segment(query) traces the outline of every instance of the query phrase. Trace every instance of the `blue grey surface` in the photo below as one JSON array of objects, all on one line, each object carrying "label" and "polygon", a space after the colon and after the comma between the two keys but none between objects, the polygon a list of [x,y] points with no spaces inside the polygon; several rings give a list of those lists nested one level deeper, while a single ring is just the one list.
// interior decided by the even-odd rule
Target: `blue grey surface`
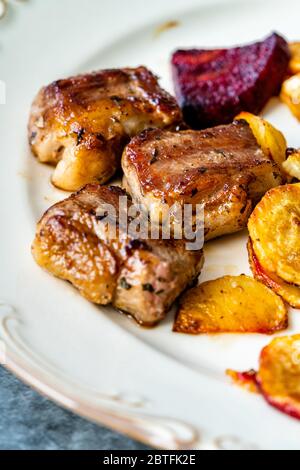
[{"label": "blue grey surface", "polygon": [[0,450],[7,450],[15,449],[70,450],[132,450],[147,449],[142,445],[112,431],[89,422],[61,408],[38,394],[22,383],[2,367],[0,367]]}]

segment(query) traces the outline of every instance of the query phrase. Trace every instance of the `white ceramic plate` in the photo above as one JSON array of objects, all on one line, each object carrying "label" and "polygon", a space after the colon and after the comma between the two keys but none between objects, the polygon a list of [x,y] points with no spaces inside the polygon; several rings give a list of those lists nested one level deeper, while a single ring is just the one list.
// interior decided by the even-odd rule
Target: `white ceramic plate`
[{"label": "white ceramic plate", "polygon": [[[162,77],[161,84],[172,91],[169,68],[170,53],[178,47],[229,45],[246,42],[265,37],[271,30],[278,30],[291,40],[300,39],[299,27],[300,7],[299,0],[271,1],[171,0],[144,2],[137,0],[42,0],[30,0],[21,3],[10,0],[8,4],[8,15],[0,23],[1,80],[6,83],[6,105],[0,105],[1,205],[1,232],[0,335],[7,367],[22,379],[55,401],[79,414],[127,434],[155,447],[174,449],[179,448],[296,449],[300,448],[300,423],[272,409],[262,399],[230,384],[224,373],[228,367],[240,370],[256,367],[260,349],[271,340],[268,336],[256,335],[185,336],[171,332],[173,314],[154,330],[143,329],[109,308],[99,308],[87,302],[69,285],[48,275],[35,265],[29,252],[36,222],[46,208],[67,194],[54,189],[49,182],[51,169],[38,163],[29,153],[26,136],[26,125],[30,103],[37,90],[54,79],[97,68],[146,65]],[[245,232],[211,243],[206,248],[206,262],[201,280],[228,274],[249,273]],[[286,108],[274,99],[265,112],[268,118],[285,132],[291,146],[300,146],[299,125]],[[300,312],[292,311],[289,333],[300,330]],[[178,27],[158,32],[157,28],[169,20],[178,21]]]}]

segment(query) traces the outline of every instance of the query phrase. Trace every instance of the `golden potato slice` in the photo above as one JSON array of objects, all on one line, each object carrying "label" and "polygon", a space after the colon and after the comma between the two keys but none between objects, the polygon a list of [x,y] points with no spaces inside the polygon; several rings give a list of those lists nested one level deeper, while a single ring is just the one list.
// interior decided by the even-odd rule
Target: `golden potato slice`
[{"label": "golden potato slice", "polygon": [[291,59],[289,65],[289,69],[292,75],[296,74],[300,72],[300,42],[289,43],[289,47],[291,55]]},{"label": "golden potato slice", "polygon": [[252,393],[257,393],[259,392],[258,387],[256,381],[256,371],[252,370],[244,372],[239,372],[231,369],[227,369],[226,371],[226,375],[231,378],[231,379],[234,384],[239,386]]},{"label": "golden potato slice", "polygon": [[211,281],[206,282],[188,291],[182,298],[177,316],[174,323],[173,331],[191,334],[231,332],[252,332],[270,334],[286,328],[288,324],[287,311],[282,299],[261,283],[245,275],[239,276],[227,276]]},{"label": "golden potato slice", "polygon": [[287,283],[280,278],[275,274],[273,274],[265,270],[261,265],[254,251],[251,239],[249,239],[247,247],[248,247],[249,259],[250,266],[254,277],[261,282],[271,289],[277,294],[281,296],[289,305],[295,308],[300,308],[300,288],[294,285]]},{"label": "golden potato slice", "polygon": [[287,160],[283,163],[283,167],[286,173],[290,176],[299,180],[300,180],[300,152],[299,148],[297,151],[296,149],[289,152]]},{"label": "golden potato slice", "polygon": [[298,120],[300,120],[300,72],[284,81],[282,87],[280,95],[281,100],[286,104],[287,104],[291,111]]},{"label": "golden potato slice", "polygon": [[247,112],[241,112],[236,118],[236,120],[243,120],[247,121],[258,143],[266,155],[270,156],[278,165],[281,169],[283,163],[286,158],[287,143],[285,138],[283,134],[267,121],[258,116],[252,114]]},{"label": "golden potato slice", "polygon": [[248,227],[253,246],[254,251],[262,267],[271,273],[274,273],[285,281],[300,286],[300,183],[281,186],[271,189],[262,199],[251,214],[248,223]]},{"label": "golden potato slice", "polygon": [[268,403],[285,413],[293,417],[300,419],[300,335],[295,335],[276,338],[266,347],[262,350],[260,358],[260,364],[259,371],[256,378],[260,390]]}]

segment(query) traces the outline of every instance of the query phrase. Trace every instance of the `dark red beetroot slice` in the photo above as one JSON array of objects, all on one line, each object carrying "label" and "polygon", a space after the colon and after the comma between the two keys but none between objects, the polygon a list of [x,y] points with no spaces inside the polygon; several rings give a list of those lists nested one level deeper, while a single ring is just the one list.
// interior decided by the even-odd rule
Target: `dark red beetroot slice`
[{"label": "dark red beetroot slice", "polygon": [[212,127],[216,125],[229,123],[242,111],[247,111],[256,114],[260,112],[270,98],[278,94],[283,80],[287,72],[290,56],[288,45],[284,38],[274,33],[264,41],[245,46],[228,49],[204,50],[179,50],[174,53],[172,59],[172,67],[176,93],[179,103],[183,110],[185,120],[191,126],[198,129]]}]

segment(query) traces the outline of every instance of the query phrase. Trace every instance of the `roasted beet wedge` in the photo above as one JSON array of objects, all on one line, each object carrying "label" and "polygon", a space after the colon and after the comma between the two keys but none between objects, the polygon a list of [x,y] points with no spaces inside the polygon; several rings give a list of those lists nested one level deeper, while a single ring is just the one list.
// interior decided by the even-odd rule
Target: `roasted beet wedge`
[{"label": "roasted beet wedge", "polygon": [[172,59],[172,67],[176,93],[179,103],[183,110],[185,120],[191,126],[198,129],[202,129],[222,124],[230,123],[236,115],[242,111],[258,114],[271,97],[278,94],[283,80],[287,72],[290,56],[288,45],[284,38],[275,33],[263,41],[246,46],[227,49],[205,50],[201,49],[179,50],[174,53]]}]

